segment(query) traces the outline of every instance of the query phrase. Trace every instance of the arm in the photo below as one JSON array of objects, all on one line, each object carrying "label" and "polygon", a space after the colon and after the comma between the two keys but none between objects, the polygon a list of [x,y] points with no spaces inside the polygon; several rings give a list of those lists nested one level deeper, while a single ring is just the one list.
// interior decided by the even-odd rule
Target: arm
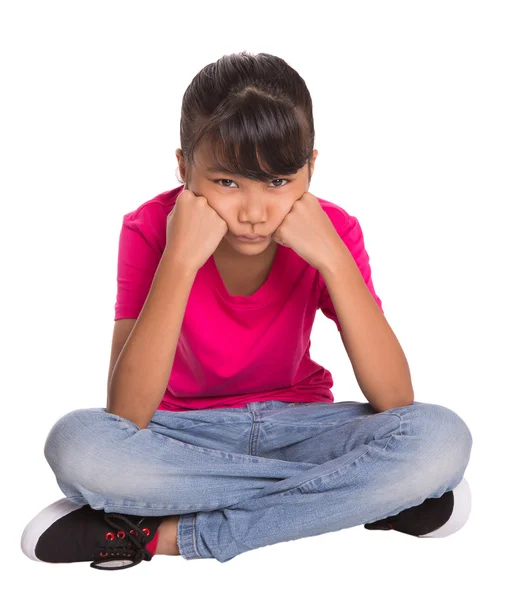
[{"label": "arm", "polygon": [[196,272],[177,262],[165,249],[154,276],[150,290],[136,322],[114,368],[109,386],[106,412],[112,413],[132,421],[141,429],[146,428],[163,397],[172,369],[179,337],[190,292],[196,276]]},{"label": "arm", "polygon": [[106,397],[108,396],[110,383],[114,368],[124,346],[128,339],[137,319],[131,318],[123,318],[114,321],[110,361],[107,382],[107,392]]},{"label": "arm", "polygon": [[361,390],[371,405],[379,412],[396,407],[413,404],[414,396],[409,367],[400,344],[366,285],[353,257],[346,246],[342,243],[341,252],[330,259],[327,264],[320,272],[325,282],[335,309],[341,329],[341,338],[345,347]]}]

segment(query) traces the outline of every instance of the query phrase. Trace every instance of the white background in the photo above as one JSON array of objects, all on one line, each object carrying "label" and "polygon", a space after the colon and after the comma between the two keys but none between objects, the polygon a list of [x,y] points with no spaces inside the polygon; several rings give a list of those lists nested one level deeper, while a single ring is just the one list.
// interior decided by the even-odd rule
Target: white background
[{"label": "white background", "polygon": [[[173,2],[22,2],[2,2],[0,16],[1,86],[2,348],[2,557],[4,590],[10,578],[18,598],[35,597],[44,587],[55,599],[159,595],[168,598],[314,597],[453,598],[460,592],[507,599],[514,590],[510,572],[513,458],[512,432],[513,406],[513,224],[515,147],[513,3],[496,1],[258,2],[177,3]],[[362,526],[257,549],[224,563],[159,556],[132,569],[101,574],[84,563],[54,565],[29,561],[18,546],[24,526],[39,510],[63,496],[42,451],[48,433],[57,419],[76,408],[104,406],[114,313],[118,240],[123,215],[162,192],[177,187],[175,148],[180,147],[179,126],[182,95],[196,72],[223,55],[245,50],[280,55],[304,77],[313,98],[318,160],[309,191],[343,207],[361,221],[374,284],[388,319],[408,358],[417,401],[446,405],[465,419],[475,439],[466,476],[473,493],[473,510],[465,527],[446,539],[419,539],[396,532],[368,532]],[[333,372],[335,401],[364,400],[335,325],[318,312],[312,336],[312,358]]]}]

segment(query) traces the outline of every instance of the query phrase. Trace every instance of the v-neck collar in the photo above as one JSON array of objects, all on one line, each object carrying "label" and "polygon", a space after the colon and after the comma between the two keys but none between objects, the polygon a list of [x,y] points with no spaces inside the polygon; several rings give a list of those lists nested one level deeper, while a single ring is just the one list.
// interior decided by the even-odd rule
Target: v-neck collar
[{"label": "v-neck collar", "polygon": [[251,307],[258,307],[267,304],[274,295],[274,291],[277,291],[279,274],[281,270],[282,261],[284,260],[287,248],[278,244],[268,277],[258,290],[249,296],[234,296],[229,293],[224,283],[215,261],[214,254],[210,256],[207,262],[207,265],[211,271],[215,288],[219,294],[227,303],[235,305],[241,305]]}]

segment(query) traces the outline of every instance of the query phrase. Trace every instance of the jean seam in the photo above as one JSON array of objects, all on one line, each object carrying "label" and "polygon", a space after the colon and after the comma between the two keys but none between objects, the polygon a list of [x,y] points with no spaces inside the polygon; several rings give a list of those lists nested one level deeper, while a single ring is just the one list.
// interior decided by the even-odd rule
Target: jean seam
[{"label": "jean seam", "polygon": [[[367,443],[367,449],[360,455],[354,459],[351,463],[347,464],[343,467],[338,468],[333,471],[329,473],[325,473],[321,476],[319,475],[301,483],[283,493],[279,494],[279,496],[286,495],[300,488],[305,485],[313,482],[318,479],[323,478],[327,478],[338,472],[346,469],[355,463],[364,456],[370,451],[370,447]],[[404,422],[401,415],[395,415],[401,420],[400,424],[396,432],[391,434],[385,446],[381,451],[384,452],[392,438],[396,435],[399,435],[399,430],[402,434],[402,427]]]},{"label": "jean seam", "polygon": [[178,516],[177,525],[177,536],[176,541],[179,552],[179,554],[183,555],[184,557],[184,552],[181,548],[179,530],[181,515]]},{"label": "jean seam", "polygon": [[[177,544],[180,555],[187,559],[198,558],[206,558],[199,551],[195,540],[196,534],[196,523],[197,513],[186,513],[179,516],[177,527]],[[184,539],[184,535],[188,535],[188,528],[191,528],[191,538]]]},{"label": "jean seam", "polygon": [[197,519],[197,515],[196,512],[193,516],[192,521],[192,544],[194,551],[197,555],[197,556],[201,557],[203,556],[199,553],[198,548],[196,542],[196,528],[197,522],[196,524]]},{"label": "jean seam", "polygon": [[404,432],[403,428],[405,424],[405,422],[402,416],[403,415],[395,415],[401,420],[399,427],[398,432],[391,434],[385,446],[382,450],[382,452],[386,452],[387,449],[390,442],[394,436],[399,435],[404,435]]},{"label": "jean seam", "polygon": [[[172,437],[167,436],[158,432],[155,432],[147,428],[145,429],[141,429],[134,425],[135,428],[134,433],[138,433],[144,431],[149,431],[153,434],[158,435],[162,435],[172,444],[186,446],[193,451],[199,454],[204,455],[203,449],[191,444],[177,440]],[[73,416],[87,429],[99,437],[99,439],[104,439],[100,436],[98,436],[98,432],[96,429],[89,427],[89,425],[83,421],[76,415]],[[221,457],[225,454],[222,450],[210,449],[209,450]],[[166,463],[169,462],[165,459],[157,456],[151,455],[153,459]],[[117,424],[123,423],[119,420],[116,421]],[[248,455],[249,459],[254,457],[252,455]],[[115,416],[120,419],[116,414]]]}]

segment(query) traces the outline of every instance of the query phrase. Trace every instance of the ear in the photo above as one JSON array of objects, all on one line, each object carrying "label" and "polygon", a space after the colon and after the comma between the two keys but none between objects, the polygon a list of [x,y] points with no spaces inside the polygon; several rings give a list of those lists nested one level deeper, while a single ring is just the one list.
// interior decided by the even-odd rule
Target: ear
[{"label": "ear", "polygon": [[178,148],[177,150],[176,148],[176,156],[178,163],[178,168],[180,172],[180,176],[183,181],[187,180],[186,179],[186,174],[183,155],[182,149]]},{"label": "ear", "polygon": [[314,149],[313,152],[312,156],[309,162],[309,173],[310,171],[309,183],[310,183],[314,172],[315,162],[318,155],[318,150]]},{"label": "ear", "polygon": [[312,173],[313,175],[316,159],[318,155],[318,150],[314,149],[313,152],[312,157],[310,160],[311,175]]}]

